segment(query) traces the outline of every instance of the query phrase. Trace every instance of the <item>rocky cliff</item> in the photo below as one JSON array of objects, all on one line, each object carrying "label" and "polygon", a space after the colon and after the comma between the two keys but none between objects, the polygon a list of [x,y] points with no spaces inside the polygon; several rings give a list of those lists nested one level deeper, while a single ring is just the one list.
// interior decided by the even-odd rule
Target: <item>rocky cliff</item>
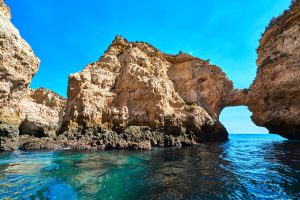
[{"label": "rocky cliff", "polygon": [[20,105],[20,101],[27,96],[27,92],[31,79],[38,69],[39,61],[28,44],[22,39],[17,29],[11,24],[10,19],[11,18],[9,8],[4,4],[3,0],[0,0],[0,23],[1,25],[0,32],[0,89],[0,143],[1,149],[7,150],[8,149],[13,149],[19,135],[19,131],[18,128],[21,122],[20,115],[22,111]]},{"label": "rocky cliff", "polygon": [[5,111],[0,112],[0,118],[12,123],[16,120],[16,115],[20,112],[16,106],[18,106],[18,102],[23,98],[27,96],[27,91],[30,83],[33,76],[36,72],[38,68],[39,63],[39,59],[35,56],[32,50],[28,44],[22,39],[17,29],[11,24],[10,19],[10,15],[8,7],[4,6],[3,0],[0,0],[0,22],[1,26],[0,33],[0,48],[1,52],[0,57],[0,101],[1,105],[0,109]]},{"label": "rocky cliff", "polygon": [[178,139],[178,145],[183,140],[184,144],[189,137],[191,142],[227,140],[227,131],[218,121],[218,115],[223,106],[223,100],[233,88],[232,84],[218,66],[211,65],[206,61],[181,53],[175,56],[162,53],[149,44],[141,42],[129,42],[118,35],[98,62],[87,65],[82,72],[76,73],[69,76],[68,97],[65,115],[61,132],[77,132],[81,135],[88,130],[93,133],[95,129],[102,128],[108,129],[120,134],[126,129],[140,126],[147,127],[150,132],[160,135],[167,135],[158,141],[152,141],[153,145],[158,143],[165,144],[169,136]]},{"label": "rocky cliff", "polygon": [[29,135],[40,137],[42,136],[55,135],[60,123],[59,119],[62,114],[62,110],[64,106],[64,100],[56,94],[44,89],[30,90],[29,88],[32,78],[38,69],[39,64],[39,60],[34,54],[31,48],[21,37],[18,30],[14,27],[10,21],[11,16],[10,15],[9,8],[4,4],[3,0],[0,0],[0,53],[0,150],[15,150],[19,144],[20,136]]},{"label": "rocky cliff", "polygon": [[148,149],[155,145],[161,146],[190,145],[203,141],[220,141],[227,140],[227,131],[218,121],[219,112],[224,108],[223,101],[233,88],[232,84],[218,66],[211,65],[206,61],[181,53],[174,55],[164,54],[149,44],[141,42],[131,43],[119,36],[115,39],[99,61],[86,66],[83,71],[70,75],[69,80],[67,101],[49,90],[44,89],[30,90],[29,85],[38,68],[39,61],[28,44],[22,39],[17,29],[11,24],[9,8],[0,0],[1,28],[0,32],[1,64],[0,100],[1,105],[0,122],[0,146],[2,150],[12,150],[17,148],[32,149],[52,148],[61,147],[90,149],[119,148],[133,148]]},{"label": "rocky cliff", "polygon": [[294,0],[289,10],[285,11],[280,17],[274,18],[266,29],[261,39],[257,51],[258,57],[257,61],[258,69],[256,78],[250,88],[247,105],[248,105],[253,114],[252,119],[257,125],[265,127],[272,133],[277,133],[289,139],[300,139],[300,0]]},{"label": "rocky cliff", "polygon": [[260,44],[257,50],[258,56],[257,62],[258,68],[257,77],[249,89],[239,90],[233,89],[232,83],[220,68],[206,61],[181,52],[176,55],[169,55],[161,52],[154,47],[144,42],[129,42],[118,35],[98,61],[87,65],[82,71],[69,76],[68,91],[68,99],[63,98],[51,91],[43,88],[32,90],[28,88],[39,66],[39,61],[28,44],[22,39],[18,31],[10,22],[10,9],[0,0],[0,124],[0,150],[31,149],[51,149],[56,148],[89,149],[126,148],[137,149],[149,149],[153,146],[187,146],[206,141],[226,141],[229,135],[218,119],[220,113],[225,106],[247,105],[253,113],[252,119],[257,125],[267,127],[271,133],[276,133],[290,139],[300,139],[300,0],[294,1],[289,10],[284,12],[280,17],[273,19],[260,40]]}]

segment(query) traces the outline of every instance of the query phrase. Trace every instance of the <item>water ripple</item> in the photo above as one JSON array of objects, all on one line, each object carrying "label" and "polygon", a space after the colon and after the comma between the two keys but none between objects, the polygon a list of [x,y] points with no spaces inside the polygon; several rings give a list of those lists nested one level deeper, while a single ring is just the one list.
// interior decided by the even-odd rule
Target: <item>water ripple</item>
[{"label": "water ripple", "polygon": [[191,148],[160,148],[149,151],[122,151],[78,152],[67,151],[37,152],[26,152],[18,151],[11,153],[0,153],[0,199],[112,199],[300,199],[300,142],[288,141],[273,135],[231,135],[231,140],[225,143],[201,144]]}]

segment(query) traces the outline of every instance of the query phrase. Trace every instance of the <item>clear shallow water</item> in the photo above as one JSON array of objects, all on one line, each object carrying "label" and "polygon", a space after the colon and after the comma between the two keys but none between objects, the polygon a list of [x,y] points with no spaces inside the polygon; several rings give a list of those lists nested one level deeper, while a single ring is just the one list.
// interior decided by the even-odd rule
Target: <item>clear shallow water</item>
[{"label": "clear shallow water", "polygon": [[24,152],[18,151],[11,153],[0,153],[0,199],[18,199],[22,198],[29,199],[62,199],[66,200],[73,199],[225,199],[300,199],[300,142],[294,141],[287,141],[276,135],[230,135],[230,141],[222,143],[201,144],[197,147],[187,148],[159,148],[149,151],[130,151],[120,150],[93,152],[72,152],[68,151],[36,152]]}]

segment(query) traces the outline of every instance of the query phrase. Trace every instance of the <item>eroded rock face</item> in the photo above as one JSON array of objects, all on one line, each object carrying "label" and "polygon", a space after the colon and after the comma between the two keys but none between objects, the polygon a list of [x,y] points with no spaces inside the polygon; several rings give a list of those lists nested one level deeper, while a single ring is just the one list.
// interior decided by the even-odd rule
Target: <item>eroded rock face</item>
[{"label": "eroded rock face", "polygon": [[0,131],[1,135],[0,142],[1,142],[0,147],[4,150],[14,150],[22,143],[21,138],[29,136],[40,138],[45,137],[55,138],[62,122],[62,117],[64,114],[65,104],[66,100],[61,97],[53,92],[42,88],[34,90],[28,90],[27,96],[19,100],[16,106],[20,112],[16,114],[16,118],[13,124],[5,121],[5,118],[0,124]]},{"label": "eroded rock face", "polygon": [[21,37],[18,30],[11,24],[10,19],[9,9],[4,5],[2,0],[0,3],[0,22],[1,26],[0,33],[0,48],[1,52],[0,57],[0,95],[1,101],[16,100],[20,99],[26,96],[27,90],[30,83],[39,66],[39,60],[34,54],[30,47]]},{"label": "eroded rock face", "polygon": [[174,89],[178,94],[185,102],[187,104],[193,104],[198,105],[206,110],[207,113],[214,119],[218,119],[219,115],[221,111],[224,107],[224,102],[233,89],[233,85],[231,81],[229,81],[225,74],[218,66],[212,65],[207,61],[192,57],[187,54],[180,54],[175,56],[165,55],[165,59],[166,59],[170,62],[170,66],[167,71],[167,75],[172,81],[174,85]]},{"label": "eroded rock face", "polygon": [[[211,65],[206,61],[193,57],[187,54],[170,55],[162,53],[150,45],[142,42],[131,43],[120,37],[117,37],[99,61],[89,65],[81,72],[69,76],[68,101],[48,90],[42,88],[34,90],[29,90],[29,85],[38,68],[39,61],[28,44],[22,39],[17,29],[11,24],[9,9],[0,0],[0,46],[1,50],[0,71],[0,149],[5,150],[14,150],[19,146],[24,149],[68,148],[85,149],[128,148],[139,149],[150,149],[152,145],[161,146],[174,146],[181,145],[188,146],[203,141],[222,141],[227,139],[227,130],[218,122],[218,116],[223,107],[223,101],[232,89],[232,84],[218,67]],[[61,134],[57,134],[59,129]]]},{"label": "eroded rock face", "polygon": [[24,135],[32,135],[38,137],[56,137],[56,131],[60,128],[62,121],[62,117],[64,114],[65,104],[66,100],[62,97],[55,93],[49,90],[42,88],[34,90],[28,90],[28,97],[21,100],[20,102],[20,106],[22,110],[20,117],[22,121],[19,128],[20,134]]},{"label": "eroded rock face", "polygon": [[38,68],[39,63],[39,59],[35,55],[30,47],[21,37],[18,30],[11,24],[10,20],[10,16],[9,9],[3,2],[2,0],[0,2],[0,22],[1,26],[0,33],[0,101],[0,118],[3,123],[6,122],[12,124],[18,124],[19,122],[18,116],[21,111],[19,108],[19,101],[23,98],[27,96],[27,91],[32,78],[36,72]]},{"label": "eroded rock face", "polygon": [[39,66],[39,60],[34,54],[31,48],[21,37],[18,30],[11,24],[9,8],[4,4],[3,0],[0,0],[0,85],[0,150],[15,150],[19,144],[19,135],[33,135],[39,137],[45,136],[54,137],[57,131],[60,126],[64,108],[65,100],[54,93],[44,89],[30,90],[29,85]]},{"label": "eroded rock face", "polygon": [[150,45],[142,42],[130,43],[118,35],[103,56],[97,62],[87,65],[82,72],[76,73],[69,76],[68,98],[62,131],[73,131],[79,128],[87,129],[100,127],[110,129],[120,133],[128,126],[147,126],[156,131],[161,131],[168,135],[178,136],[193,133],[199,141],[216,140],[222,140],[227,139],[227,131],[218,123],[218,115],[222,107],[223,98],[232,90],[232,84],[218,67],[211,65],[207,62],[183,53],[176,55],[170,55],[162,53]]},{"label": "eroded rock face", "polygon": [[277,133],[289,139],[300,139],[300,0],[294,0],[289,10],[285,11],[280,17],[273,19],[260,40],[260,44],[257,50],[258,56],[257,62],[258,68],[256,79],[250,88],[248,103],[249,108],[253,113],[252,119],[257,125],[265,127],[272,133]]},{"label": "eroded rock face", "polygon": [[266,127],[273,133],[279,134],[290,139],[300,139],[300,0],[294,1],[290,9],[278,18],[274,19],[266,30],[260,42],[257,61],[258,67],[257,77],[249,89],[239,90],[234,90],[231,82],[220,68],[206,61],[181,52],[176,55],[164,54],[149,44],[141,42],[129,42],[118,35],[103,56],[97,62],[87,65],[82,71],[69,76],[68,95],[67,100],[49,90],[41,88],[34,90],[29,89],[29,85],[38,68],[39,61],[28,44],[22,39],[17,29],[11,24],[9,8],[0,0],[0,106],[0,150],[9,151],[17,148],[24,149],[106,149],[117,148],[140,149],[149,149],[153,146],[190,146],[203,141],[227,141],[228,133],[218,119],[223,107],[230,106],[247,105],[253,113],[252,119],[257,125]]},{"label": "eroded rock face", "polygon": [[9,7],[5,5],[4,0],[0,0],[0,11],[3,15],[4,16],[8,19],[10,20],[11,16],[10,12],[10,8]]},{"label": "eroded rock face", "polygon": [[20,115],[22,111],[20,108],[20,101],[27,96],[27,91],[32,78],[38,69],[39,61],[28,44],[22,39],[17,29],[11,24],[10,19],[11,18],[9,8],[4,4],[3,0],[1,0],[0,5],[0,80],[0,148],[5,150],[9,149],[11,150],[15,148],[16,142],[18,139],[19,132],[18,127],[21,122]]}]

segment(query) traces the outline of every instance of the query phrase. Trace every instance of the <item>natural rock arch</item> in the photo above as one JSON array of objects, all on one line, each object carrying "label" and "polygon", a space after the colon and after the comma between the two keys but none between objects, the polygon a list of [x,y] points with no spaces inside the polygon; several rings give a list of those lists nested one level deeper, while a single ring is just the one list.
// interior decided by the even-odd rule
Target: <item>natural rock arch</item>
[{"label": "natural rock arch", "polygon": [[[88,65],[80,72],[70,75],[68,86],[68,100],[46,89],[30,90],[29,85],[39,66],[39,61],[28,44],[22,39],[17,29],[11,24],[9,8],[0,0],[0,26],[0,45],[1,49],[0,70],[0,150],[15,150],[20,143],[25,148],[34,148],[38,149],[59,147],[82,148],[88,149],[121,148],[150,149],[152,145],[164,146],[189,145],[204,141],[223,141],[227,139],[227,131],[218,120],[221,111],[224,107],[246,105],[253,114],[252,118],[255,124],[265,127],[272,133],[276,133],[290,139],[300,139],[300,0],[294,0],[290,8],[279,17],[273,19],[260,40],[260,44],[257,50],[258,56],[257,63],[258,69],[256,78],[249,89],[235,90],[232,83],[218,66],[212,65],[206,61],[181,52],[176,55],[165,54],[145,42],[129,42],[121,37],[117,36],[108,49],[98,61]],[[38,136],[43,138],[34,138],[29,134],[36,131]]]},{"label": "natural rock arch", "polygon": [[252,113],[249,110],[247,106],[232,106],[228,107],[225,107],[221,112],[219,118],[220,122],[222,123],[229,133],[242,133],[240,134],[247,133],[266,133],[269,131],[265,128],[256,126],[251,118]]}]

